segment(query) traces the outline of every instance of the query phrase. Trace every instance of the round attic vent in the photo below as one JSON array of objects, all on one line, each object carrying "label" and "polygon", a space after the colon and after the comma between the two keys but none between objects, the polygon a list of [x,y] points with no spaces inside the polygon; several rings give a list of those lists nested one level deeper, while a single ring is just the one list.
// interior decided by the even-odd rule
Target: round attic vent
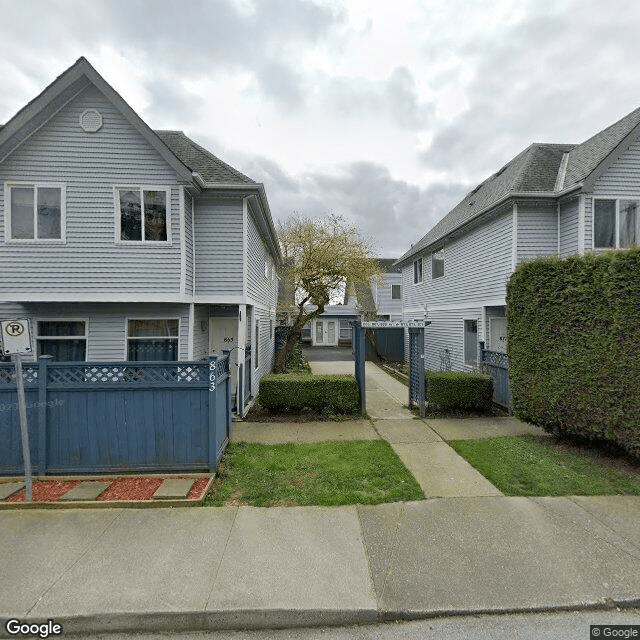
[{"label": "round attic vent", "polygon": [[101,114],[97,110],[93,109],[87,109],[81,114],[80,119],[80,125],[82,129],[86,132],[96,132],[101,128],[103,123]]}]

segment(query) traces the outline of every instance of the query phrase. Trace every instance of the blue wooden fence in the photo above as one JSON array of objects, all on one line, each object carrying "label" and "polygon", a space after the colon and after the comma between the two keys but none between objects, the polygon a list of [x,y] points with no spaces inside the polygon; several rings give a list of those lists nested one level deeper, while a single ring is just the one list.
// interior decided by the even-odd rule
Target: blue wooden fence
[{"label": "blue wooden fence", "polygon": [[501,406],[509,412],[512,408],[512,403],[509,379],[509,375],[508,360],[506,354],[498,351],[486,350],[484,341],[479,341],[479,346],[478,350],[481,371],[489,374],[492,379],[493,385],[493,402]]},{"label": "blue wooden fence", "polygon": [[[231,388],[228,355],[199,362],[87,362],[59,363],[44,355],[37,363],[23,363],[32,467],[38,474],[61,473],[215,470],[228,442],[231,425]],[[0,364],[0,474],[18,475],[23,472],[22,452],[14,364]]]}]

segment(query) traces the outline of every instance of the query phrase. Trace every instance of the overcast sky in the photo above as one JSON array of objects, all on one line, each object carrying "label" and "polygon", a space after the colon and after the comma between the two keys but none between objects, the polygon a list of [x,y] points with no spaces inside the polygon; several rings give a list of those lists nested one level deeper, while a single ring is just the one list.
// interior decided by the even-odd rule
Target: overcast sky
[{"label": "overcast sky", "polygon": [[255,180],[264,183],[276,223],[296,212],[313,218],[338,212],[357,224],[382,257],[399,257],[476,185],[533,142],[579,143],[640,105],[640,2],[633,0],[154,0],[0,0],[2,19],[0,26],[0,122],[5,122],[80,56],[84,56],[153,129],[178,129]]}]

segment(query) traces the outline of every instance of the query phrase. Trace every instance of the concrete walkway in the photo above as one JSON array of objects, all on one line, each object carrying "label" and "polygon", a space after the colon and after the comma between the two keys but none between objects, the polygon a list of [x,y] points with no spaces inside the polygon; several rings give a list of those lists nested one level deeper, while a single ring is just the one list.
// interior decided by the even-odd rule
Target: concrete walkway
[{"label": "concrete walkway", "polygon": [[[441,496],[417,502],[365,506],[274,508],[232,507],[212,508],[65,510],[36,509],[0,512],[0,637],[8,637],[4,622],[11,617],[24,623],[51,620],[62,625],[64,634],[76,632],[92,635],[109,631],[167,631],[341,625],[452,614],[637,606],[640,601],[640,496],[517,498],[501,496],[490,483],[483,484],[449,452],[443,439],[452,433],[509,432],[527,427],[507,419],[503,422],[438,421],[431,427],[402,409],[404,389],[373,366],[367,369],[373,427],[365,421],[312,425],[317,437],[385,437],[417,476],[428,494]],[[308,425],[265,425],[282,439],[288,430],[299,442],[311,437]]]}]

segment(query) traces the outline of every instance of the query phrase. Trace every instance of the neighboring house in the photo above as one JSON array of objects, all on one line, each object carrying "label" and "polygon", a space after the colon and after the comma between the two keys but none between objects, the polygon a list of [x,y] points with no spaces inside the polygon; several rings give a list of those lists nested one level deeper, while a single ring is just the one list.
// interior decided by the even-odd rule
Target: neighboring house
[{"label": "neighboring house", "polygon": [[382,274],[382,279],[371,278],[369,285],[357,285],[354,292],[348,285],[345,292],[344,304],[328,305],[323,314],[304,327],[302,334],[302,340],[316,346],[328,346],[351,345],[352,337],[351,322],[365,318],[384,320],[402,320],[402,276],[401,269],[395,265],[396,259],[378,259]]},{"label": "neighboring house", "polygon": [[532,144],[471,192],[396,262],[403,272],[403,313],[405,319],[424,319],[426,313],[431,323],[425,334],[425,368],[430,369],[470,370],[476,365],[478,340],[484,340],[490,350],[506,350],[506,284],[518,263],[541,256],[576,254],[627,247],[640,242],[640,108],[581,144]]},{"label": "neighboring house", "polygon": [[49,354],[59,361],[198,360],[230,348],[235,362],[251,358],[252,389],[256,390],[258,379],[272,368],[277,288],[276,267],[282,259],[263,185],[235,170],[178,131],[152,131],[85,59],[81,58],[0,129],[0,265],[2,276],[0,291],[0,319],[29,318],[34,336],[33,355]]}]

